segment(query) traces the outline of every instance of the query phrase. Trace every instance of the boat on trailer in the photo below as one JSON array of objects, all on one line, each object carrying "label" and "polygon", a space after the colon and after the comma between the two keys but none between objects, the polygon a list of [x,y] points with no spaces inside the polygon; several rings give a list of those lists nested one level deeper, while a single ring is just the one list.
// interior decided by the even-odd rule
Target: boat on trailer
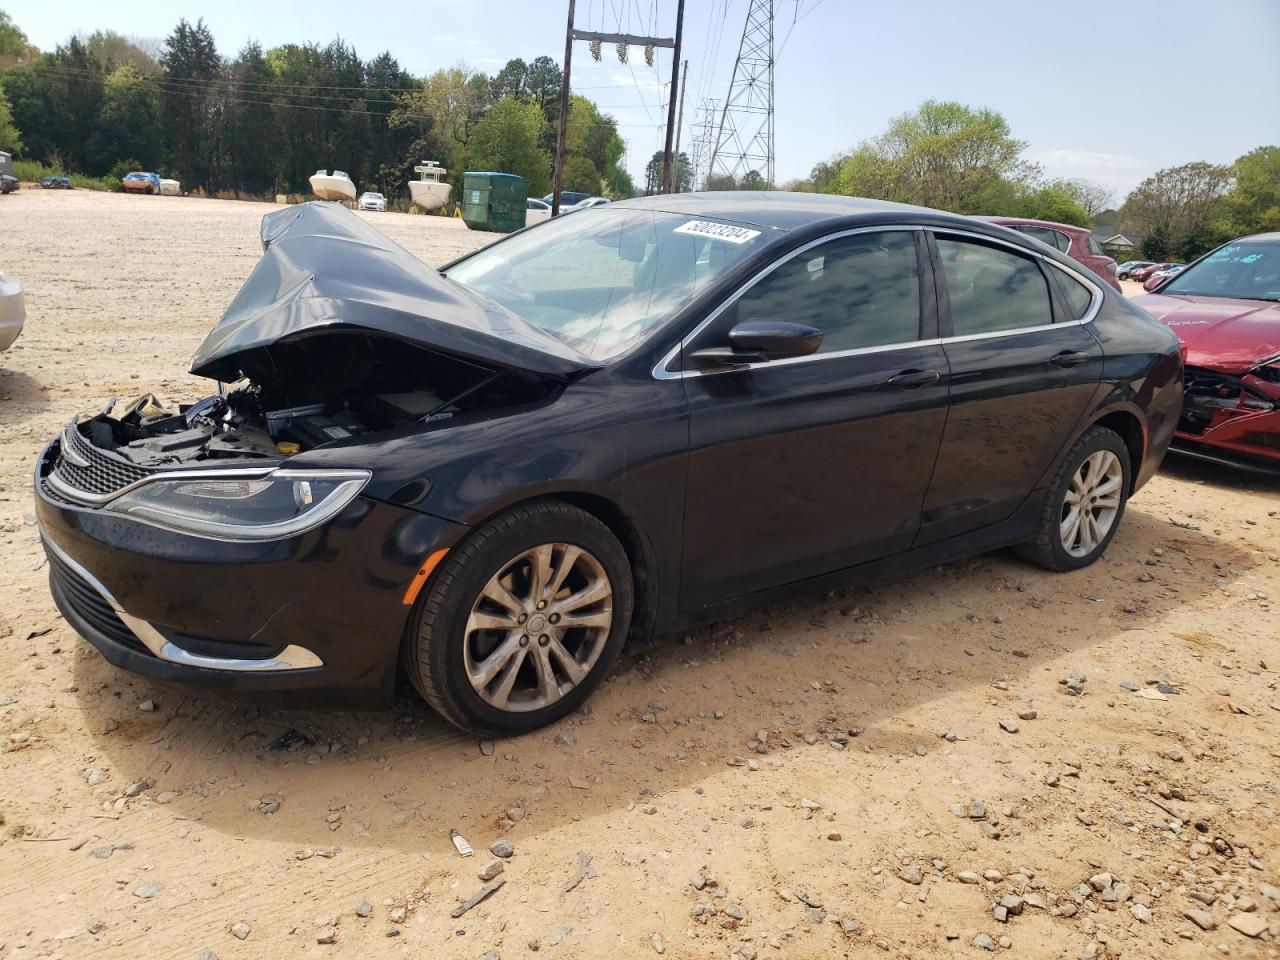
[{"label": "boat on trailer", "polygon": [[413,168],[420,178],[408,182],[412,202],[428,212],[442,206],[448,201],[451,189],[451,185],[440,178],[448,172],[434,161],[425,161]]},{"label": "boat on trailer", "polygon": [[328,171],[321,169],[309,178],[312,190],[316,197],[322,200],[335,201],[354,201],[356,197],[356,186],[346,172],[339,170]]}]

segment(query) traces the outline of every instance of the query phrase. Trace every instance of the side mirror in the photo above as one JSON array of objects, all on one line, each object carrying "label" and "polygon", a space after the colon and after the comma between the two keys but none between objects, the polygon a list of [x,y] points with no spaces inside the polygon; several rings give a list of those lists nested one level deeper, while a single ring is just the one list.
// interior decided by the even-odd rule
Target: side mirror
[{"label": "side mirror", "polygon": [[780,320],[748,320],[735,325],[728,334],[730,346],[699,349],[689,355],[690,361],[698,366],[733,366],[808,355],[818,350],[823,338],[823,332],[811,326]]}]

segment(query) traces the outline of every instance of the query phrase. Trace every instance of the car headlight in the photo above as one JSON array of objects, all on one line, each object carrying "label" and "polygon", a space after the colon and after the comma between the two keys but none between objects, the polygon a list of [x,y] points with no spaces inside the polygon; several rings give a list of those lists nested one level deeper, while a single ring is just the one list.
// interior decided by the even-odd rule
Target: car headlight
[{"label": "car headlight", "polygon": [[110,501],[103,509],[180,532],[219,539],[254,541],[276,539],[299,534],[330,520],[352,501],[368,481],[371,473],[361,470],[322,471],[283,469],[267,473],[215,473],[207,477],[190,472],[149,481]]}]

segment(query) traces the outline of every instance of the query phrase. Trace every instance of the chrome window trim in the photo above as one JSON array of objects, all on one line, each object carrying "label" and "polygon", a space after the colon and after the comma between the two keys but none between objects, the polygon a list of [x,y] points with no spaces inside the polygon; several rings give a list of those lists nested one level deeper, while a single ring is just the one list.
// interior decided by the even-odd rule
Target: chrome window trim
[{"label": "chrome window trim", "polygon": [[296,645],[289,645],[273,658],[259,659],[214,657],[193,653],[178,646],[166,638],[150,622],[129,614],[98,579],[54,542],[47,532],[41,529],[41,538],[46,547],[102,597],[121,620],[158,659],[185,666],[236,672],[273,672],[323,667],[323,661],[312,650]]},{"label": "chrome window trim", "polygon": [[[920,347],[934,346],[996,338],[1090,324],[1101,308],[1104,296],[1100,287],[1081,272],[1039,252],[1002,239],[956,227],[913,224],[878,224],[842,230],[810,241],[764,267],[746,280],[689,333],[675,344],[652,369],[652,377],[658,381],[687,379],[766,367],[775,367]],[[1091,303],[1081,318],[1027,327],[973,334],[925,339],[743,364],[707,370],[669,370],[668,366],[689,344],[755,285],[783,264],[817,246],[849,236],[867,233],[904,231],[923,232],[974,239],[987,243],[1005,247],[1018,254],[1036,259],[1052,266],[1084,285],[1092,294]]]}]

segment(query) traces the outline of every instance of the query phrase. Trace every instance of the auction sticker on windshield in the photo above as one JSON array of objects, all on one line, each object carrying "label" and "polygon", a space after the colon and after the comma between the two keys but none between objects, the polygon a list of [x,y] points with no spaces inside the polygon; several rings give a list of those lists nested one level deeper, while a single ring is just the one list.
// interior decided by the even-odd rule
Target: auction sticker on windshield
[{"label": "auction sticker on windshield", "polygon": [[693,220],[686,223],[671,232],[678,234],[685,234],[708,237],[739,245],[747,243],[759,236],[761,231],[710,221]]}]

